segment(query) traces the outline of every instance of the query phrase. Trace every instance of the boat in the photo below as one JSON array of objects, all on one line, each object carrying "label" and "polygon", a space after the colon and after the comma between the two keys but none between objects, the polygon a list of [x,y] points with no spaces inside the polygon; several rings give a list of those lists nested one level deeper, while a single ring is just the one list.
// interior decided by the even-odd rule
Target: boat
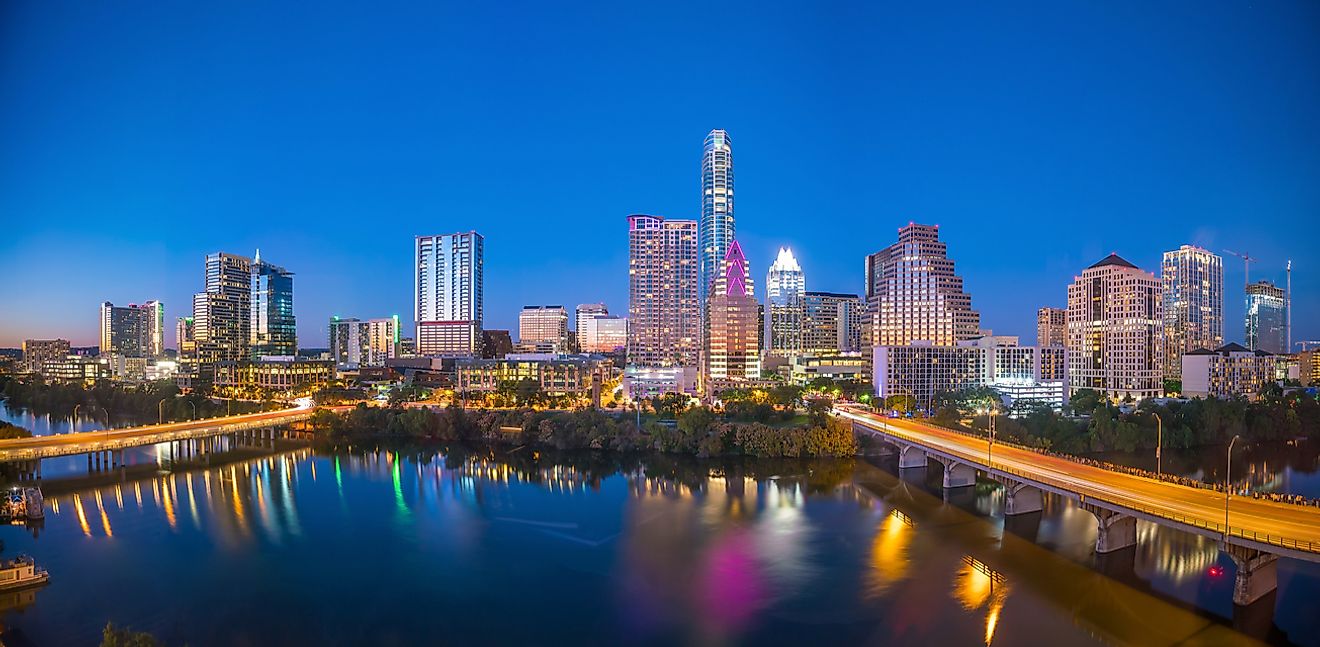
[{"label": "boat", "polygon": [[0,561],[0,591],[24,588],[37,585],[44,584],[50,579],[47,571],[36,567],[33,559],[29,556],[19,555],[13,559]]}]

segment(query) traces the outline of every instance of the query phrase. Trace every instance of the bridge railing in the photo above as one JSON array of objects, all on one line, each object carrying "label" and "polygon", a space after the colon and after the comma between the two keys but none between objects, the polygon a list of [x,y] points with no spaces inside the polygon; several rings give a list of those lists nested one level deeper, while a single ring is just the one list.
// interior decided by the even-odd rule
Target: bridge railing
[{"label": "bridge railing", "polygon": [[[1101,494],[1077,492],[1085,496],[1114,506],[1220,534],[1228,538],[1238,538],[1273,546],[1314,553],[1320,553],[1320,542],[1309,541],[1253,531],[1246,528],[1228,526],[1224,524],[1191,517],[1167,510],[1154,508],[1126,501],[1119,501]],[[968,462],[979,464],[986,469],[1010,474],[1024,481],[1046,485],[1057,489],[1076,492],[1078,487],[1054,479],[1001,464],[985,463],[978,459],[972,459]],[[885,430],[890,434],[892,426],[887,423],[882,423]],[[969,460],[960,456],[959,460]],[[936,451],[947,451],[932,448]]]}]

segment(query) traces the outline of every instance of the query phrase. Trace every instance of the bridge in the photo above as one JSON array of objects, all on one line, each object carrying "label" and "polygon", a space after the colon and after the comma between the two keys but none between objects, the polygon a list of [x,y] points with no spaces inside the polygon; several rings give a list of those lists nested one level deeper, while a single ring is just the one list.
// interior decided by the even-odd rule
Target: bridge
[{"label": "bridge", "polygon": [[[134,447],[179,442],[181,452],[197,451],[199,444],[205,452],[208,439],[228,435],[249,436],[253,439],[274,440],[276,427],[309,419],[315,410],[307,405],[283,410],[136,427],[0,440],[0,463],[19,463],[20,478],[41,478],[40,461],[46,458],[87,454],[89,470],[123,467],[123,450]],[[196,443],[186,443],[182,441],[200,441]]]},{"label": "bridge", "polygon": [[1022,448],[907,419],[891,419],[849,406],[838,406],[835,413],[852,421],[855,432],[874,435],[897,452],[899,469],[926,468],[930,459],[942,466],[945,489],[974,485],[978,472],[1004,486],[1006,517],[1042,511],[1042,493],[1050,493],[1071,499],[1097,518],[1097,553],[1108,553],[1135,546],[1137,518],[1215,539],[1237,565],[1234,604],[1249,605],[1277,588],[1276,565],[1278,555],[1320,563],[1320,508],[1242,497],[1231,498],[1227,493],[1112,470]]}]

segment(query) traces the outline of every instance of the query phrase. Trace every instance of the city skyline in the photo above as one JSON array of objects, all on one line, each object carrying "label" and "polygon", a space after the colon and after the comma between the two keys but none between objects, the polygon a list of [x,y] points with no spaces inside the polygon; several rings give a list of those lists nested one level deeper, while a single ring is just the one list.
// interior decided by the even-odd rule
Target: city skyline
[{"label": "city skyline", "polygon": [[[738,141],[739,238],[752,266],[767,267],[781,245],[793,248],[814,289],[862,294],[861,258],[891,242],[906,221],[939,224],[985,328],[1030,339],[1039,306],[1063,307],[1073,273],[1111,251],[1154,273],[1164,252],[1192,243],[1224,257],[1224,342],[1243,342],[1243,265],[1224,248],[1251,253],[1251,277],[1284,284],[1284,262],[1294,260],[1293,341],[1320,338],[1320,258],[1308,224],[1320,209],[1320,128],[1306,116],[1320,110],[1320,50],[1297,25],[1314,24],[1317,8],[1299,4],[1264,17],[1231,7],[1165,7],[1134,17],[1096,7],[1071,14],[935,17],[918,8],[889,8],[896,25],[928,25],[921,39],[864,19],[827,25],[848,44],[872,39],[890,44],[879,52],[858,52],[847,68],[881,86],[837,84],[733,50],[731,71],[783,73],[785,79],[737,90],[719,104],[666,99],[632,115],[628,110],[654,98],[650,84],[628,80],[598,91],[582,85],[616,65],[647,63],[636,53],[570,70],[555,88],[537,81],[583,51],[566,45],[505,89],[477,84],[481,108],[517,103],[491,100],[530,86],[551,106],[585,108],[581,116],[519,125],[525,109],[510,106],[484,115],[468,104],[425,116],[404,112],[393,125],[359,117],[382,107],[368,99],[332,113],[302,111],[304,97],[356,97],[361,86],[387,89],[390,108],[411,98],[435,100],[386,83],[422,73],[396,70],[380,81],[326,79],[311,73],[333,49],[323,42],[289,61],[289,78],[264,76],[260,57],[285,54],[271,33],[258,30],[253,55],[222,71],[206,63],[235,46],[223,37],[198,51],[157,40],[158,21],[175,19],[187,33],[208,17],[201,8],[175,8],[148,16],[122,12],[55,18],[40,6],[13,10],[14,35],[0,51],[34,64],[0,72],[18,100],[0,108],[0,130],[11,152],[0,165],[0,212],[16,215],[0,248],[0,269],[30,280],[1,287],[0,346],[18,347],[24,338],[66,337],[78,345],[96,345],[98,303],[159,299],[168,322],[189,315],[197,268],[206,254],[261,249],[298,275],[298,339],[304,347],[325,347],[328,317],[370,313],[409,317],[414,236],[475,229],[488,238],[485,327],[513,330],[522,304],[599,302],[625,312],[627,252],[622,222],[631,213],[652,213],[674,220],[701,218],[696,193],[703,135],[720,128]],[[813,50],[827,39],[788,17],[764,16],[729,32],[732,44],[800,32]],[[605,185],[581,174],[599,152],[580,143],[584,119],[627,136],[612,147]],[[695,54],[677,53],[664,67],[681,73],[666,94],[699,96],[724,82],[686,73],[704,62]],[[466,80],[525,59],[498,58],[469,73],[443,66],[445,45],[422,50],[441,72]],[[80,48],[67,51],[74,33],[108,57],[103,72],[74,73]],[[975,64],[1010,80],[1008,89],[961,84],[960,72]],[[662,10],[661,36],[678,38],[693,31],[678,8]],[[961,43],[960,24],[994,20],[987,42]],[[621,54],[639,16],[620,16],[622,30],[599,47]],[[1093,23],[1125,35],[1123,48],[1082,33]],[[1008,46],[1026,33],[1064,53],[1042,61],[1039,46]],[[134,261],[100,272],[106,245]],[[275,80],[289,84],[252,106],[244,98]],[[1227,50],[1242,52],[1231,67],[1197,62]],[[387,51],[357,64],[368,72],[397,62]],[[120,41],[129,37],[157,45],[149,58]],[[478,36],[459,35],[454,46],[484,52]],[[203,227],[239,216],[262,226]],[[170,80],[183,73],[198,81],[175,92]],[[124,81],[134,92],[104,89],[102,78]],[[352,229],[364,222],[389,225],[366,236]],[[107,110],[75,115],[68,110],[91,103]],[[975,95],[978,115],[957,107]],[[360,160],[394,159],[375,171]],[[331,131],[339,154],[319,142]],[[59,267],[49,264],[53,249],[64,251]],[[1008,72],[1029,64],[1030,79]],[[478,145],[496,131],[498,147]],[[1247,123],[1236,117],[1245,111],[1262,116]],[[106,20],[113,28],[78,32]]]}]

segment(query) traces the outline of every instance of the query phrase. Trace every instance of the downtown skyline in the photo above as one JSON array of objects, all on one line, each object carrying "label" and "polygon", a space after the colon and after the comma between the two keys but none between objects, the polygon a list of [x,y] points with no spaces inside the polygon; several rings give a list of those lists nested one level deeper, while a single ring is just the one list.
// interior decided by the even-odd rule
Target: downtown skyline
[{"label": "downtown skyline", "polygon": [[[1038,307],[1063,307],[1072,277],[1111,251],[1156,274],[1162,253],[1192,243],[1224,256],[1224,341],[1243,341],[1242,263],[1224,248],[1252,254],[1251,278],[1283,282],[1284,261],[1294,260],[1294,341],[1320,337],[1320,263],[1316,234],[1306,227],[1320,211],[1320,129],[1305,116],[1320,110],[1318,47],[1284,24],[1314,16],[1250,16],[1225,8],[1196,9],[1200,23],[1154,37],[1140,29],[1193,10],[1186,6],[1138,17],[1125,52],[1086,37],[1078,44],[1060,43],[1086,20],[1119,22],[1119,15],[1041,16],[978,38],[1010,40],[1035,27],[1071,55],[1042,61],[1037,46],[998,49],[986,69],[1009,78],[1009,89],[992,91],[961,78],[979,52],[976,41],[923,61],[922,55],[950,44],[975,12],[942,22],[909,8],[902,21],[933,26],[926,41],[898,35],[892,49],[859,55],[850,67],[881,87],[809,79],[799,70],[737,54],[733,69],[783,75],[735,92],[720,105],[666,98],[646,111],[626,114],[649,95],[645,82],[623,78],[608,99],[579,84],[605,68],[630,63],[679,72],[698,66],[697,57],[598,63],[563,72],[547,61],[513,77],[522,90],[473,86],[480,96],[531,91],[563,114],[554,120],[514,107],[483,116],[460,104],[434,126],[408,111],[399,117],[417,139],[396,139],[396,127],[343,109],[307,116],[298,95],[336,97],[364,87],[388,90],[391,104],[413,97],[433,106],[438,97],[382,81],[295,76],[292,90],[252,95],[270,81],[249,58],[226,70],[203,65],[196,52],[177,64],[148,65],[140,52],[120,50],[106,64],[110,78],[157,84],[187,70],[213,85],[205,89],[185,84],[181,96],[155,88],[132,98],[146,113],[125,113],[131,99],[75,74],[57,101],[42,74],[65,74],[76,59],[54,51],[70,34],[53,32],[39,8],[12,9],[16,23],[30,28],[0,47],[41,64],[0,72],[3,88],[35,98],[0,109],[0,130],[13,152],[0,161],[0,213],[7,214],[0,269],[28,280],[0,286],[0,346],[18,346],[24,338],[68,337],[76,346],[96,343],[98,303],[159,299],[169,322],[187,313],[205,254],[260,249],[298,275],[297,319],[301,346],[323,348],[330,316],[410,316],[413,237],[474,229],[486,236],[486,329],[514,329],[524,304],[604,302],[613,313],[627,311],[627,215],[635,213],[699,220],[701,140],[713,128],[725,129],[737,146],[737,236],[752,268],[768,268],[780,246],[792,248],[814,290],[863,293],[862,258],[892,243],[896,230],[910,221],[937,225],[986,329],[1031,339]],[[787,18],[764,17],[730,33],[737,44],[776,34],[802,33],[814,47],[823,37]],[[1211,69],[1200,58],[1239,38],[1250,42],[1236,65]],[[58,114],[83,104],[109,106],[60,125],[31,111],[54,105]],[[274,109],[260,114],[239,104],[236,121],[214,112],[244,97]],[[676,95],[701,95],[711,80],[669,79]],[[583,120],[594,120],[614,136],[600,143],[583,136]],[[367,71],[395,62],[388,49],[357,64]],[[475,135],[498,131],[499,155],[484,151]],[[97,32],[86,46],[146,35],[115,35]],[[345,149],[334,155],[316,136],[330,133]],[[257,53],[282,54],[279,44],[257,38]],[[977,115],[957,108],[972,95],[983,101]],[[312,70],[310,54],[292,58],[291,70]],[[1140,54],[1159,50],[1161,62],[1147,70]],[[389,81],[424,79],[423,72],[405,69]],[[1266,117],[1242,124],[1233,116],[1247,109]],[[690,27],[662,22],[663,34],[679,36]],[[623,51],[626,31],[600,46]],[[208,52],[225,52],[229,42],[217,35]],[[551,61],[575,55],[567,45],[550,53]],[[356,108],[368,113],[381,107],[367,97]],[[1030,79],[1009,73],[1029,63]],[[857,39],[861,28],[832,26]],[[476,75],[442,66],[436,74]],[[1175,124],[1167,118],[1181,110],[1191,115]],[[593,163],[607,149],[611,164]]]}]

